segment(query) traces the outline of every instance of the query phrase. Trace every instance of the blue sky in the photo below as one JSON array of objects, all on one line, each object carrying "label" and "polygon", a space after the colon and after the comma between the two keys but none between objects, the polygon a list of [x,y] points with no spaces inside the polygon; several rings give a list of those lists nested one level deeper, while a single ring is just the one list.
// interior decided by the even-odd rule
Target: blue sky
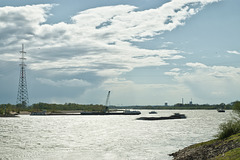
[{"label": "blue sky", "polygon": [[240,30],[240,1],[236,0],[114,0],[92,0],[88,1],[78,0],[71,0],[67,1],[61,0],[16,0],[0,0],[0,81],[1,85],[0,92],[0,103],[16,103],[19,72],[19,63],[21,44],[25,44],[27,71],[27,80],[29,99],[30,104],[39,102],[58,103],[104,104],[109,90],[111,91],[110,104],[115,105],[163,105],[166,101],[171,105],[181,102],[183,97],[186,104],[192,99],[194,103],[204,104],[229,103],[239,99],[240,91],[240,61]]}]

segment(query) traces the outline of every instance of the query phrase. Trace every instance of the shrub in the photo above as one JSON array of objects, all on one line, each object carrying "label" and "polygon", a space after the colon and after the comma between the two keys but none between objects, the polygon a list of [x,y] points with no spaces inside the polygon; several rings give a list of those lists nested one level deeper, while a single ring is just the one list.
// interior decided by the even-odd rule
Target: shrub
[{"label": "shrub", "polygon": [[236,115],[237,113],[237,115],[240,119],[240,101],[235,101],[237,102],[233,102],[233,111]]},{"label": "shrub", "polygon": [[217,133],[217,138],[219,139],[223,139],[231,136],[232,135],[239,133],[240,133],[240,120],[229,120],[228,122],[220,124],[219,128],[220,130],[218,134]]},{"label": "shrub", "polygon": [[232,135],[239,133],[240,133],[240,101],[237,101],[233,103],[233,113],[235,113],[236,117],[233,117],[232,120],[230,120],[224,123],[220,124],[219,129],[219,133],[215,136],[219,139],[223,139],[231,136]]}]

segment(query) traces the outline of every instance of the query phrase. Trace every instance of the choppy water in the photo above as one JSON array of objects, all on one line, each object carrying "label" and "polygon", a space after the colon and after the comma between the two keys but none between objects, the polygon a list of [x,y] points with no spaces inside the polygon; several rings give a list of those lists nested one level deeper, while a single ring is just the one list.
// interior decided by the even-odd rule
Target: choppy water
[{"label": "choppy water", "polygon": [[142,114],[137,116],[133,115],[125,116],[121,115],[103,116],[31,116],[23,115],[18,118],[0,118],[0,160],[10,159],[17,160],[22,159],[27,160],[44,159],[48,160],[53,159],[68,159],[73,160],[77,159],[86,160],[167,160],[173,158],[167,155],[172,153],[189,145],[200,142],[212,139],[218,130],[218,125],[230,118],[231,110],[224,113],[219,113],[214,110],[187,110],[181,111],[159,110],[157,116],[168,116],[175,112],[184,113],[188,119],[156,121],[146,121],[134,120],[138,117],[143,116],[154,116],[148,114],[148,110],[141,110]]}]

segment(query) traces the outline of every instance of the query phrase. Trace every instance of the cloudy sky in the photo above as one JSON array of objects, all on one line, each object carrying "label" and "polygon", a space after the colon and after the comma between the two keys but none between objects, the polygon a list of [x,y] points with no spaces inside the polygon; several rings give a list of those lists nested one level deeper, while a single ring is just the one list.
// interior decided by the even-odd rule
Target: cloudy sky
[{"label": "cloudy sky", "polygon": [[88,0],[0,0],[0,103],[16,103],[20,69],[19,64],[21,45],[25,44],[27,70],[27,84],[30,104],[39,102],[56,103],[104,104],[109,90],[111,90],[110,105],[162,105],[166,102],[171,105],[178,103],[184,98],[184,103],[188,103],[192,99],[193,103],[204,104],[229,103],[240,99],[240,0],[110,0]]}]

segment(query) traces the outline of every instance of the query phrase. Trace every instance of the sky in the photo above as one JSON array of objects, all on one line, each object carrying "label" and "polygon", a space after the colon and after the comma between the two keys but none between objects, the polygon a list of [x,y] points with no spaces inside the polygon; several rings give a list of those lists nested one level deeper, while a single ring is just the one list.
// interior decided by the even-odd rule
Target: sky
[{"label": "sky", "polygon": [[20,70],[20,51],[23,43],[26,53],[26,75],[29,101],[29,105],[40,102],[53,103],[105,104],[108,91],[111,91],[110,100],[110,105],[122,106],[127,105],[164,105],[165,101],[170,105],[183,102],[188,103],[192,100],[194,104],[209,104],[230,103],[240,99],[240,0],[110,0],[86,0],[0,0],[0,104],[7,103],[16,104]]}]

